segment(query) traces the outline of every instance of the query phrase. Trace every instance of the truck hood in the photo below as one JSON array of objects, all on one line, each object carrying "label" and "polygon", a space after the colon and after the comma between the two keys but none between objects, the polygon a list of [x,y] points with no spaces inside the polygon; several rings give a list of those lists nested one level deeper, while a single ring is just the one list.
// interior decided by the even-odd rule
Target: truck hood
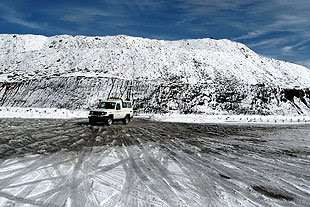
[{"label": "truck hood", "polygon": [[107,112],[107,113],[115,111],[115,109],[100,109],[96,108],[98,109],[92,109],[89,111],[96,112]]}]

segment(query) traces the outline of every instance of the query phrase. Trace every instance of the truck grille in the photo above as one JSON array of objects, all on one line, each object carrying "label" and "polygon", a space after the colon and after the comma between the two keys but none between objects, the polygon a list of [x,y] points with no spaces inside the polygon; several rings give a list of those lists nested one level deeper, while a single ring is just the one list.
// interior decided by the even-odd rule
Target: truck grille
[{"label": "truck grille", "polygon": [[90,114],[95,115],[104,115],[106,113],[102,112],[97,112],[95,111]]}]

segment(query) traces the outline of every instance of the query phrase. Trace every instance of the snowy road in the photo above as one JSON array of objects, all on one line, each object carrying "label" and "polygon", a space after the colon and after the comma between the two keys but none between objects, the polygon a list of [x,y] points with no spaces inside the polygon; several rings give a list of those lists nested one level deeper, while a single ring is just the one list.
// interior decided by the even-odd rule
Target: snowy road
[{"label": "snowy road", "polygon": [[268,126],[204,125],[153,122],[137,118],[127,126],[116,124],[109,127],[99,126],[89,126],[85,120],[44,120],[0,119],[0,206],[161,206],[265,206],[310,206],[310,126]]}]

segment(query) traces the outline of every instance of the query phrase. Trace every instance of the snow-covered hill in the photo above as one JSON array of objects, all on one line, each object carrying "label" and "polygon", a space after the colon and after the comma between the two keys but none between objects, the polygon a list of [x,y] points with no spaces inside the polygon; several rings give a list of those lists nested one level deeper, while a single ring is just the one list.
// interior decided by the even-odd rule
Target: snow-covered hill
[{"label": "snow-covered hill", "polygon": [[95,103],[98,98],[105,98],[109,95],[125,97],[129,95],[133,97],[136,108],[143,111],[154,112],[174,110],[184,113],[192,113],[203,112],[210,113],[259,114],[305,114],[309,113],[310,94],[309,90],[310,80],[310,70],[302,66],[260,56],[242,44],[226,40],[205,39],[172,41],[154,40],[125,36],[90,37],[65,35],[49,37],[30,35],[0,35],[0,94],[2,106],[52,107],[65,108],[86,108]]}]

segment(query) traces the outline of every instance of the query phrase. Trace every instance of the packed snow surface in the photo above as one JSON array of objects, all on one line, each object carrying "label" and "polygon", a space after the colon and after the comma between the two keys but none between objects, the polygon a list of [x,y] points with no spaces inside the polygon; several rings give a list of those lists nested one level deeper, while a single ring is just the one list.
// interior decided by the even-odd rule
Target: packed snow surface
[{"label": "packed snow surface", "polygon": [[84,120],[0,119],[0,206],[51,206],[55,207],[74,206],[105,206],[202,207],[293,207],[308,206],[310,202],[310,183],[309,176],[310,154],[310,126],[263,126],[213,125],[156,122],[136,119],[128,125],[116,124],[109,127],[88,125]]}]

